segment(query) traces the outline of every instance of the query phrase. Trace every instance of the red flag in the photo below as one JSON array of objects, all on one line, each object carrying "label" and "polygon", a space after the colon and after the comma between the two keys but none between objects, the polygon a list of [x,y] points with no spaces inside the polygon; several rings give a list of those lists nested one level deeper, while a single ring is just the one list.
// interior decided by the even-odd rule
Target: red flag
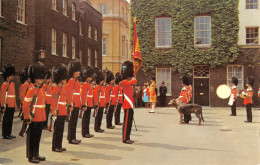
[{"label": "red flag", "polygon": [[134,72],[134,76],[136,76],[136,74],[141,67],[142,65],[142,58],[140,52],[139,42],[136,30],[136,16],[134,19],[134,29],[133,44],[133,64]]}]

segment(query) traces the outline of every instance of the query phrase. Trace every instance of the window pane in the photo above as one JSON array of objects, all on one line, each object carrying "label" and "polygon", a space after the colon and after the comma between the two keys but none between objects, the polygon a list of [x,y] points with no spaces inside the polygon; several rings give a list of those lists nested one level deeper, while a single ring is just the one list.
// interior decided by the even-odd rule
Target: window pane
[{"label": "window pane", "polygon": [[157,46],[171,46],[171,18],[156,18],[156,23],[157,39],[156,43],[157,41]]}]

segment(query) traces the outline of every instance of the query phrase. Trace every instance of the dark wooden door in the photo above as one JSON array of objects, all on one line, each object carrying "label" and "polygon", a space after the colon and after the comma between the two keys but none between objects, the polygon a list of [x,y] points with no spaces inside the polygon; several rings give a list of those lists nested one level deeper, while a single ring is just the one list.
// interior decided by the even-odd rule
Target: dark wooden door
[{"label": "dark wooden door", "polygon": [[194,100],[195,104],[198,104],[204,106],[209,106],[209,78],[194,78]]}]

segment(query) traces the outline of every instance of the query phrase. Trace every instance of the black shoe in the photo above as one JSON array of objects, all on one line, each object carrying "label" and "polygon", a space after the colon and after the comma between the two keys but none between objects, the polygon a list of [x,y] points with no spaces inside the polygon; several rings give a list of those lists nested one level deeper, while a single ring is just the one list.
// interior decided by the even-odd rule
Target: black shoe
[{"label": "black shoe", "polygon": [[30,161],[28,162],[35,163],[39,163],[40,161],[36,158],[38,157],[35,157],[27,159]]},{"label": "black shoe", "polygon": [[62,151],[66,151],[66,148],[62,148],[61,147]]},{"label": "black shoe", "polygon": [[124,123],[120,123],[120,122],[116,124],[114,125],[122,125]]},{"label": "black shoe", "polygon": [[98,130],[97,130],[94,132],[102,133],[105,131],[101,129]]},{"label": "black shoe", "polygon": [[231,116],[235,116],[237,115],[231,114],[229,115]]},{"label": "black shoe", "polygon": [[17,137],[13,135],[9,135],[9,137],[14,138],[15,138]]},{"label": "black shoe", "polygon": [[246,123],[252,123],[252,121],[243,121]]},{"label": "black shoe", "polygon": [[111,126],[106,128],[110,129],[114,129],[116,127],[114,126]]},{"label": "black shoe", "polygon": [[78,144],[82,141],[81,140],[73,139],[74,140],[69,140],[69,144]]},{"label": "black shoe", "polygon": [[62,149],[58,148],[57,148],[52,151],[56,152],[62,152]]},{"label": "black shoe", "polygon": [[12,139],[12,137],[8,136],[4,136],[3,139]]},{"label": "black shoe", "polygon": [[47,159],[43,156],[37,156],[36,158],[40,161],[45,161]]},{"label": "black shoe", "polygon": [[128,144],[133,144],[134,142],[135,141],[127,140],[122,142]]},{"label": "black shoe", "polygon": [[95,135],[90,134],[86,134],[86,135],[82,137],[89,138],[90,138],[94,136]]}]

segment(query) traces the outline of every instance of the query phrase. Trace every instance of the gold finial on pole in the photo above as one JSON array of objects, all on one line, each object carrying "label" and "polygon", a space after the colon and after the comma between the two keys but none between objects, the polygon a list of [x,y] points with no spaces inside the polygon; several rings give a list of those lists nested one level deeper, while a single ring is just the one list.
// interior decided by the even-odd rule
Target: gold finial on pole
[{"label": "gold finial on pole", "polygon": [[136,23],[136,17],[134,17],[133,22]]}]

